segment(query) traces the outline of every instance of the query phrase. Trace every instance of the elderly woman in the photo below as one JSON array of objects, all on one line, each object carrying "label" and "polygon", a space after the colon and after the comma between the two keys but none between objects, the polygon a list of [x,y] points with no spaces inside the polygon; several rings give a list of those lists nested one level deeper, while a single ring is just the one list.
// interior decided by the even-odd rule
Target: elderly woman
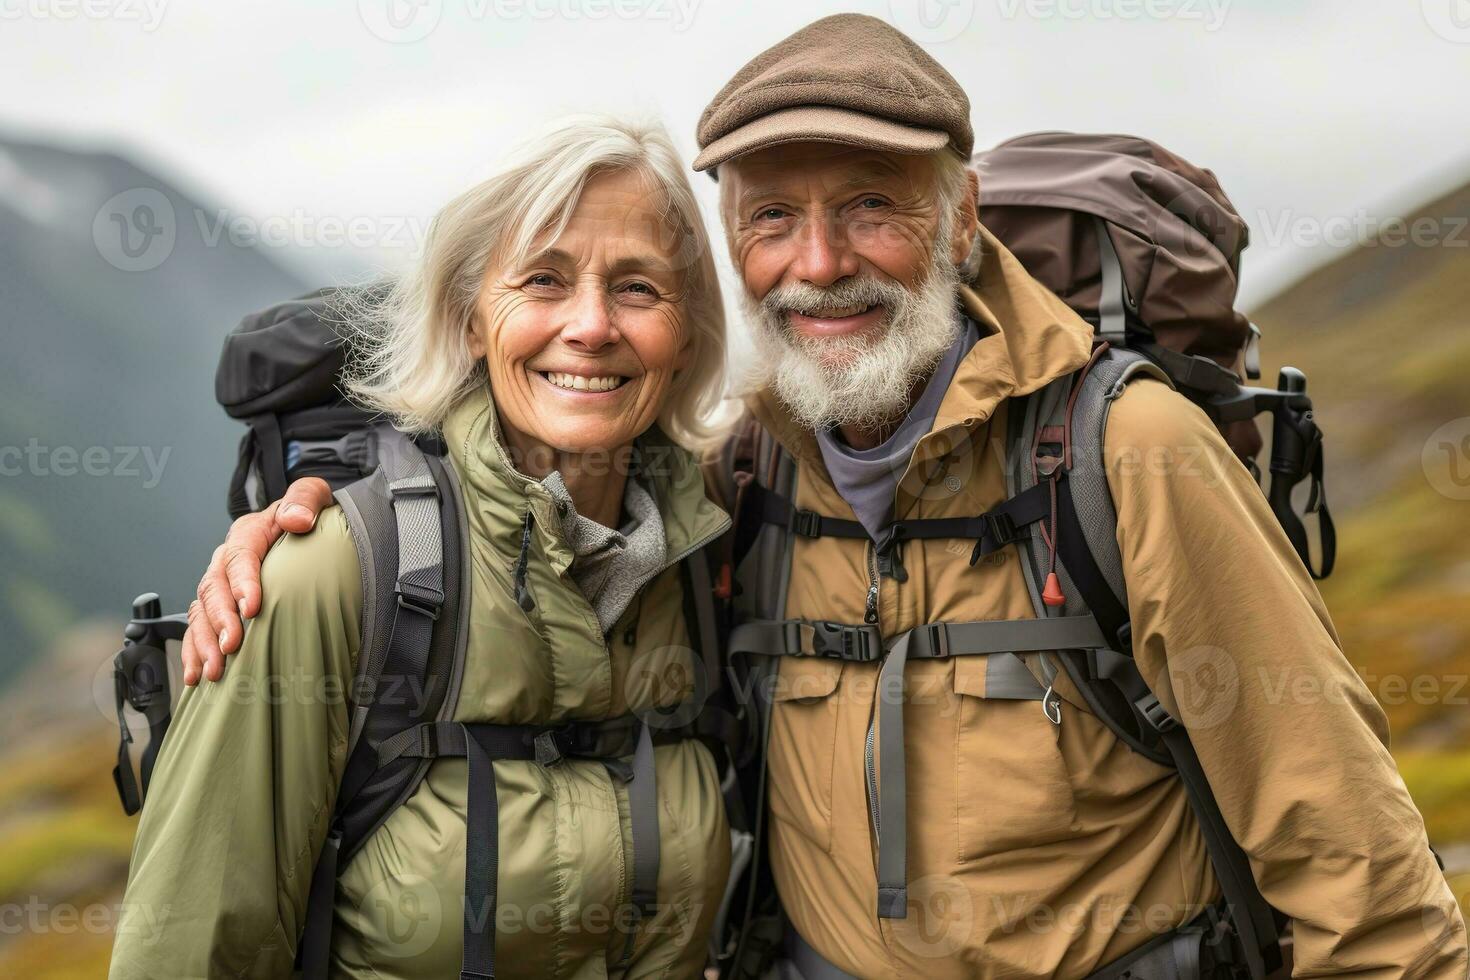
[{"label": "elderly woman", "polygon": [[[614,121],[579,119],[556,128],[503,171],[454,200],[437,216],[420,266],[360,317],[381,327],[365,331],[349,390],[409,431],[440,431],[462,492],[469,551],[467,646],[455,722],[531,725],[595,722],[666,704],[670,692],[637,682],[632,665],[690,647],[678,561],[725,532],[729,518],[709,500],[688,446],[708,436],[701,422],[721,393],[725,323],[708,244],[680,161],[663,131]],[[328,510],[310,533],[281,540],[263,564],[264,601],[222,682],[187,692],[161,755],[138,832],[112,977],[289,976],[301,935],[314,864],[324,843],[345,761],[351,705],[322,692],[352,690],[363,601],[356,549],[341,510]],[[635,864],[628,787],[600,760],[566,758],[553,767],[515,760],[494,766],[500,843],[493,953],[502,977],[697,977],[728,871],[730,844],[715,761],[703,743],[687,738],[655,747],[660,862],[654,915],[628,918]],[[467,792],[465,760],[443,759],[339,871],[330,954],[332,975],[386,978],[480,976],[486,965],[462,961]]]}]

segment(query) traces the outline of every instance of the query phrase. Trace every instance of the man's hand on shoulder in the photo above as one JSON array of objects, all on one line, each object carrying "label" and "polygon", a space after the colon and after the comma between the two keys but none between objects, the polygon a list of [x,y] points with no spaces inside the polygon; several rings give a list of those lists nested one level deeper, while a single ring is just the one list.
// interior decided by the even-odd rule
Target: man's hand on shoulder
[{"label": "man's hand on shoulder", "polygon": [[243,622],[257,615],[261,606],[260,567],[268,550],[283,534],[310,532],[320,512],[332,503],[332,493],[327,483],[319,478],[303,478],[292,483],[283,497],[260,512],[245,515],[234,521],[224,543],[215,550],[188,611],[188,628],[182,643],[184,682],[192,687],[202,676],[214,682],[222,676],[225,656],[238,650],[243,638]]}]

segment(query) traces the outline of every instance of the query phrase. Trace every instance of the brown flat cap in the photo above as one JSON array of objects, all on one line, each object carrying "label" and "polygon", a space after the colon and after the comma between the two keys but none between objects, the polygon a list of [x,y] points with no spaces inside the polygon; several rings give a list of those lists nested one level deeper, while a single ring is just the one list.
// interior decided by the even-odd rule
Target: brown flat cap
[{"label": "brown flat cap", "polygon": [[707,106],[698,124],[697,137],[701,150],[693,169],[704,172],[733,157],[761,148],[799,141],[831,142],[904,153],[934,152],[948,145],[967,160],[974,144],[967,97],[954,78],[910,38],[877,18],[853,13],[824,17],[793,34],[748,62]]}]

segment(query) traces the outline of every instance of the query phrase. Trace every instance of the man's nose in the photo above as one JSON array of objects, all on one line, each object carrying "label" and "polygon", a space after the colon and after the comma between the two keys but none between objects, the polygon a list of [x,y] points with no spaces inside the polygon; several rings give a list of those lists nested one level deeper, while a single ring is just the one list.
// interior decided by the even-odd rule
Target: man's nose
[{"label": "man's nose", "polygon": [[595,352],[616,344],[620,337],[605,284],[584,282],[579,285],[572,299],[568,317],[561,331],[561,338],[572,347],[589,352]]},{"label": "man's nose", "polygon": [[797,238],[797,254],[790,271],[793,277],[821,287],[829,286],[841,279],[859,273],[859,261],[850,241],[844,233],[838,222],[826,216],[813,215],[800,228]]}]

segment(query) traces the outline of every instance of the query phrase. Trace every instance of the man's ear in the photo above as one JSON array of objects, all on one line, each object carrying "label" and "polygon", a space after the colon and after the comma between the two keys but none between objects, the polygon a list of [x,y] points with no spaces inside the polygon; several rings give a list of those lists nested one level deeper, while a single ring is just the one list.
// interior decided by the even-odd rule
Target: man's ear
[{"label": "man's ear", "polygon": [[950,245],[952,262],[957,266],[961,265],[969,258],[979,226],[978,215],[979,184],[977,171],[966,168],[967,192],[958,206],[959,211],[954,222]]}]

